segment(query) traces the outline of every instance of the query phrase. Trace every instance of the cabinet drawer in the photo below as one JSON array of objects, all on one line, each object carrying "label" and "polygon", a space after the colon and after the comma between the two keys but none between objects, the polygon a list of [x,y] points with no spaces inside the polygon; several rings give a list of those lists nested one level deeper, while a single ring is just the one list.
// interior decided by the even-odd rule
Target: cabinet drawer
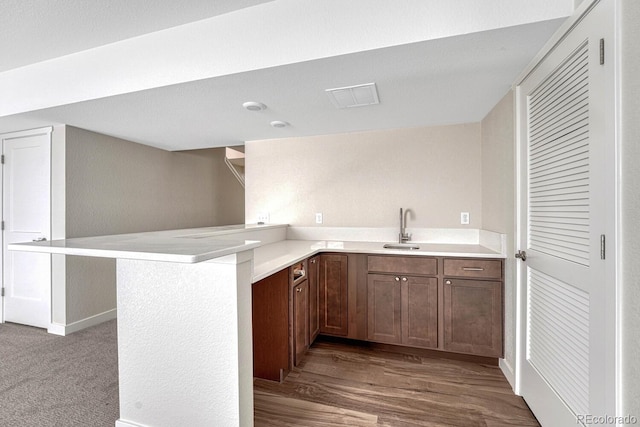
[{"label": "cabinet drawer", "polygon": [[371,272],[418,275],[437,275],[437,262],[436,258],[422,257],[383,256],[368,256],[368,271]]},{"label": "cabinet drawer", "polygon": [[502,279],[502,260],[472,259],[444,259],[444,276],[464,277],[487,278]]}]

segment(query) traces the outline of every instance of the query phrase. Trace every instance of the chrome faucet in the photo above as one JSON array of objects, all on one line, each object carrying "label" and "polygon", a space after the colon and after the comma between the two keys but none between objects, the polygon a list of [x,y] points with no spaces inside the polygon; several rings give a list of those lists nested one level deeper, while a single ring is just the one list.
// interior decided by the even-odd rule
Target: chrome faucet
[{"label": "chrome faucet", "polygon": [[405,222],[406,222],[404,217],[403,210],[404,209],[400,208],[400,228],[399,239],[399,243],[405,243],[409,241],[410,239],[410,234],[406,233]]}]

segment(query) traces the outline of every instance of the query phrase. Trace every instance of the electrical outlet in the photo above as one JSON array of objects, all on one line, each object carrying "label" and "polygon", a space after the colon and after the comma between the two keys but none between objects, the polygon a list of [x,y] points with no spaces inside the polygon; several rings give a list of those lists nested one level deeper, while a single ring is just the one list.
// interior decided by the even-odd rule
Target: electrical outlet
[{"label": "electrical outlet", "polygon": [[315,216],[316,224],[322,224],[323,222],[323,214],[321,213],[316,213]]},{"label": "electrical outlet", "polygon": [[464,225],[468,225],[470,222],[470,216],[469,212],[461,212],[460,217],[460,223]]},{"label": "electrical outlet", "polygon": [[265,224],[269,222],[269,213],[267,212],[259,212],[257,216],[257,220],[258,224]]}]

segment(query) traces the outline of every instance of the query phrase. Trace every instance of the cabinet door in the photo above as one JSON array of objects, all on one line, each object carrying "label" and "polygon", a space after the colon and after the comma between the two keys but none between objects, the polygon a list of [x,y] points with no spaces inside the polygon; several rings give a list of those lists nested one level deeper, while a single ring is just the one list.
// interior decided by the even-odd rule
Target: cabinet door
[{"label": "cabinet door", "polygon": [[322,254],[320,258],[319,285],[320,319],[320,333],[344,336],[348,335],[348,271],[347,273],[348,260],[347,255],[337,254]]},{"label": "cabinet door", "polygon": [[319,332],[319,287],[318,285],[319,279],[318,275],[319,271],[319,257],[317,256],[311,258],[308,263],[309,302],[309,345],[311,345],[315,340]]},{"label": "cabinet door", "polygon": [[293,304],[294,318],[293,322],[294,342],[294,365],[298,365],[309,346],[309,285],[307,279],[293,288]]},{"label": "cabinet door", "polygon": [[389,275],[369,274],[367,285],[367,297],[368,301],[367,312],[367,339],[373,341],[397,344],[401,343],[402,338],[401,333],[401,313],[402,305],[401,280],[399,276]]},{"label": "cabinet door", "polygon": [[444,279],[444,350],[494,357],[502,357],[502,342],[503,338],[502,321],[502,282],[492,281],[453,279]]},{"label": "cabinet door", "polygon": [[289,275],[286,269],[257,282],[252,285],[253,345],[254,377],[280,381],[285,377],[290,368],[289,351]]},{"label": "cabinet door", "polygon": [[437,278],[421,277],[403,276],[401,280],[402,290],[402,343],[411,346],[433,348],[437,348],[438,344],[438,283]]}]

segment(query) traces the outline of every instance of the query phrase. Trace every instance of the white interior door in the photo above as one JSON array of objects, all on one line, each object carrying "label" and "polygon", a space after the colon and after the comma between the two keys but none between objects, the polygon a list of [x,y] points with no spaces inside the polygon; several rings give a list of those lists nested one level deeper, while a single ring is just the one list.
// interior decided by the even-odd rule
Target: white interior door
[{"label": "white interior door", "polygon": [[7,244],[50,238],[51,221],[50,217],[51,207],[50,160],[51,132],[49,128],[45,130],[31,131],[2,135],[2,146],[4,158],[3,171],[3,254],[4,320],[17,323],[46,328],[50,327],[51,273],[51,255],[25,252],[7,251]]},{"label": "white interior door", "polygon": [[[609,177],[615,167],[610,161],[615,145],[613,122],[614,112],[612,2],[596,2],[595,6],[542,61],[517,89],[518,96],[520,183],[519,247],[526,250],[527,260],[519,265],[520,342],[518,359],[519,391],[543,426],[563,426],[589,424],[589,416],[615,415],[615,277],[611,277],[614,252],[602,258],[601,236],[615,237],[610,225],[614,220],[615,192]],[[602,58],[606,60],[601,64],[601,48],[606,42],[610,48]]]}]

